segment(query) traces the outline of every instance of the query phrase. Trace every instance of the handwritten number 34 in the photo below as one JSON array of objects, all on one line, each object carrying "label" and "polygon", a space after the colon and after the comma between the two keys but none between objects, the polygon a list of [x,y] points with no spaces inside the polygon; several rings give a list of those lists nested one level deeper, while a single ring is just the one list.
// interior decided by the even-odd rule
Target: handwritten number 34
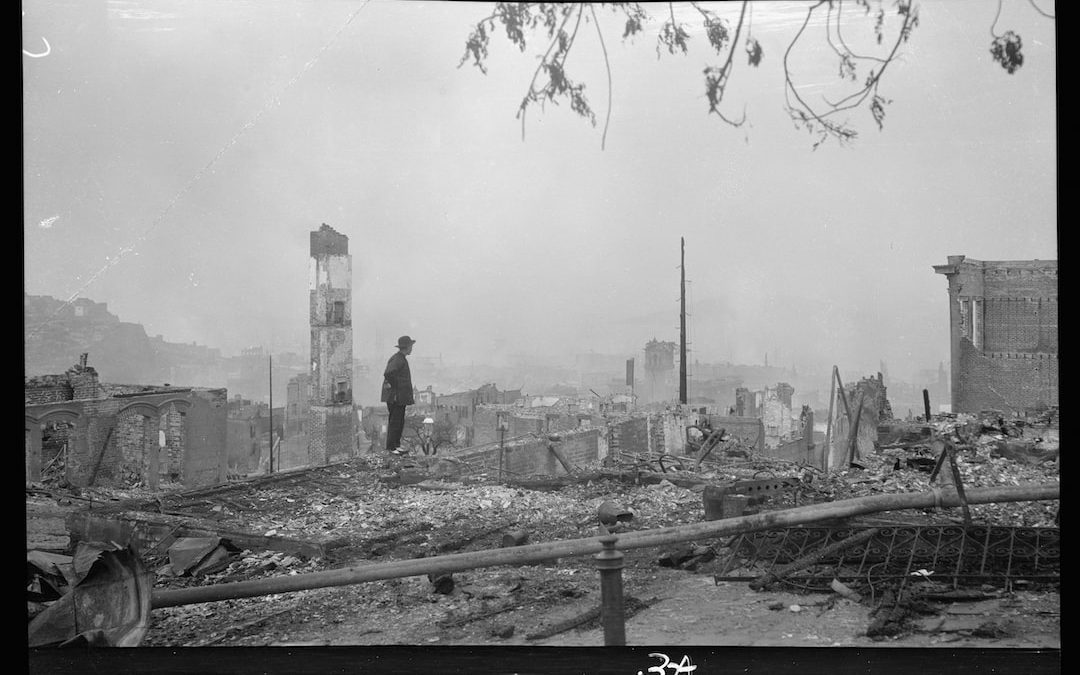
[{"label": "handwritten number 34", "polygon": [[[662,653],[649,653],[650,657],[661,659],[662,663],[648,668],[648,672],[658,675],[668,675],[665,669],[671,668],[672,675],[689,674],[696,670],[697,666],[692,664],[688,656],[684,655],[679,663],[672,663],[667,655]],[[640,670],[638,675],[643,675]]]}]

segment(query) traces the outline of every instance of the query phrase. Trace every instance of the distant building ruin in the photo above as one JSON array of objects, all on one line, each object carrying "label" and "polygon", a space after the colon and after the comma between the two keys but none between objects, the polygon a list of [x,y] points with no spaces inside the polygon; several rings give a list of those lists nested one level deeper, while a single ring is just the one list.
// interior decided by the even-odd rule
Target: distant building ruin
[{"label": "distant building ruin", "polygon": [[675,383],[675,354],[678,346],[675,342],[667,341],[659,341],[654,338],[645,345],[645,369],[647,381],[647,388],[643,398],[645,402],[657,402],[673,399]]},{"label": "distant building ruin", "polygon": [[767,387],[761,390],[753,391],[744,387],[738,387],[735,391],[736,404],[733,411],[735,417],[744,418],[760,418],[763,424],[764,434],[763,442],[770,447],[774,447],[802,430],[793,417],[792,398],[795,388],[785,382],[778,382],[775,387]]},{"label": "distant building ruin", "polygon": [[948,278],[951,368],[951,402],[953,412],[977,413],[986,409],[1019,414],[1059,405],[1057,261],[979,261],[957,255],[948,257],[948,264],[934,266],[934,271]]}]

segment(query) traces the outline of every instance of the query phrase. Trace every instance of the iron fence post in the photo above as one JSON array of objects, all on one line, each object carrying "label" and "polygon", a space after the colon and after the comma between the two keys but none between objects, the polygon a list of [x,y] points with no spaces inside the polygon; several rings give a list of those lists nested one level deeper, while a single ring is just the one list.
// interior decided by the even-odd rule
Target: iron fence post
[{"label": "iron fence post", "polygon": [[624,604],[622,580],[624,554],[614,548],[618,537],[612,534],[599,538],[604,550],[594,556],[600,574],[601,594],[601,620],[603,625],[605,646],[625,646]]}]

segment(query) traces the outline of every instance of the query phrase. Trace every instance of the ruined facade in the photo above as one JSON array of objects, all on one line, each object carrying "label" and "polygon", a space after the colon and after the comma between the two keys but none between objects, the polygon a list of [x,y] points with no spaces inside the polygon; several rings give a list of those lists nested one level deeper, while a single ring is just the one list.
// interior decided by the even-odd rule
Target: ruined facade
[{"label": "ruined facade", "polygon": [[427,409],[435,418],[452,423],[461,430],[459,436],[464,443],[469,444],[476,442],[476,413],[479,406],[496,404],[501,405],[509,405],[518,402],[522,397],[521,389],[500,391],[494,383],[487,383],[476,389],[442,395],[433,395],[433,409]]},{"label": "ruined facade", "polygon": [[353,410],[353,341],[351,317],[351,256],[348,251],[348,238],[324,223],[319,230],[310,233],[310,306],[309,318],[311,342],[310,396],[310,414],[308,436],[308,464],[316,467],[354,455],[356,439],[356,417]]},{"label": "ruined facade", "polygon": [[24,437],[26,481],[34,482],[49,478],[75,486],[157,487],[163,482],[177,482],[189,488],[225,482],[227,477],[226,390],[100,383],[95,369],[86,365],[85,357],[65,374],[25,378]]},{"label": "ruined facade", "polygon": [[946,276],[948,281],[951,367],[951,402],[953,412],[975,413],[988,409],[1018,414],[1058,405],[1058,304],[1057,261],[978,261],[959,255],[948,257],[948,264],[934,266],[935,272]]},{"label": "ruined facade", "polygon": [[646,391],[641,396],[644,402],[656,402],[669,400],[673,398],[675,391],[675,357],[677,346],[676,342],[664,341],[652,339],[645,346]]},{"label": "ruined facade", "polygon": [[744,387],[735,388],[735,396],[734,417],[745,418],[758,418],[762,420],[764,431],[764,442],[772,448],[800,430],[793,417],[792,404],[793,387],[785,382],[778,382],[775,387],[767,387],[762,390],[754,391]]},{"label": "ruined facade", "polygon": [[761,415],[765,428],[766,444],[772,446],[777,445],[780,441],[789,438],[796,429],[796,426],[792,411],[792,396],[794,389],[789,383],[781,382],[774,387],[768,387],[763,391]]},{"label": "ruined facade", "polygon": [[[882,373],[861,379],[834,390],[833,417],[828,426],[828,442],[825,450],[827,470],[842,470],[848,467],[850,462],[873,453],[878,439],[877,432],[878,424],[893,419],[893,415]],[[853,440],[851,430],[855,431]]]},{"label": "ruined facade", "polygon": [[758,417],[760,414],[760,409],[762,404],[763,392],[757,391],[752,391],[744,387],[738,387],[735,391],[735,396],[736,402],[734,408],[734,415],[740,417]]}]

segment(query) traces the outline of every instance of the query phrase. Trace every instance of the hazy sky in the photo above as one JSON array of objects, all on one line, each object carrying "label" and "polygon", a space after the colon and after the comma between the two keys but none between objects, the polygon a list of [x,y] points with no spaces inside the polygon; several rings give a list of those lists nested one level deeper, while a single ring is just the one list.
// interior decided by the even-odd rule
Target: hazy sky
[{"label": "hazy sky", "polygon": [[[846,148],[830,142],[812,151],[813,137],[794,127],[784,110],[782,56],[810,4],[754,2],[752,30],[765,51],[760,69],[749,69],[741,47],[724,110],[749,122],[737,130],[708,115],[701,70],[722,61],[707,46],[689,5],[675,3],[676,14],[693,28],[690,53],[657,58],[657,18],[632,40],[621,41],[623,21],[607,8],[597,8],[611,65],[612,103],[605,149],[600,144],[608,107],[606,75],[594,25],[583,29],[567,69],[585,84],[599,123],[594,128],[563,105],[530,111],[524,137],[515,113],[546,43],[537,35],[521,53],[496,32],[486,73],[459,63],[471,26],[491,11],[490,3],[329,0],[24,0],[23,48],[42,57],[23,56],[25,290],[30,293],[108,302],[110,311],[172,341],[195,341],[233,353],[255,344],[279,351],[307,351],[309,233],[325,222],[349,237],[353,263],[353,322],[357,356],[388,355],[402,332],[419,340],[413,354],[456,360],[497,360],[507,354],[638,353],[649,339],[678,340],[679,238],[685,236],[692,358],[782,365],[874,371],[881,359],[900,377],[948,358],[946,280],[930,269],[952,253],[987,259],[1056,259],[1056,26],[1027,0],[1005,0],[995,29],[1022,35],[1025,64],[1010,76],[989,55],[996,0],[921,0],[918,26],[882,82],[880,93],[890,100],[882,132],[864,108],[850,116],[860,138]],[[836,63],[818,28],[792,60],[805,96],[837,96]],[[844,37],[870,48],[872,24],[848,1]],[[712,6],[734,22],[738,5]],[[649,3],[655,17],[668,7]]]}]

